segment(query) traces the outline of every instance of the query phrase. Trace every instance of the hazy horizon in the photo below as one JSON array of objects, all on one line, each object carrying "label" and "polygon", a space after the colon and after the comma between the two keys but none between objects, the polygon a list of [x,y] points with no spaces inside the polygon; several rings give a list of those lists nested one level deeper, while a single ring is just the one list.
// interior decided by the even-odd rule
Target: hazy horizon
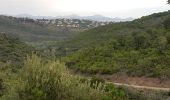
[{"label": "hazy horizon", "polygon": [[71,1],[65,0],[23,0],[1,0],[0,3],[0,14],[7,15],[15,15],[26,14],[36,16],[65,16],[72,15],[85,16],[100,15],[108,17],[112,17],[129,18],[127,17],[137,18],[151,14],[170,10],[170,6],[167,4],[166,3],[167,0],[139,0],[141,1],[133,0],[126,1],[122,0],[99,0],[101,1],[95,0],[85,0],[87,1],[79,0],[69,0]]}]

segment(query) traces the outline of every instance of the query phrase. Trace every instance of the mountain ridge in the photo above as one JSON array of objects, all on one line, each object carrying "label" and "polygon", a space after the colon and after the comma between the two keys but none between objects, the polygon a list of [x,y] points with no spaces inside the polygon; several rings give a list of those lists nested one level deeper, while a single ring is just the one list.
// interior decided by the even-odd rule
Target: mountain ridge
[{"label": "mountain ridge", "polygon": [[74,15],[64,16],[35,16],[27,14],[20,14],[13,17],[23,18],[28,17],[28,18],[39,19],[56,19],[63,18],[70,19],[74,19],[89,20],[95,21],[110,22],[120,22],[131,21],[135,19],[131,17],[126,18],[114,17],[115,18],[110,17],[102,16],[104,15],[99,15],[85,16],[81,16],[73,14]]}]

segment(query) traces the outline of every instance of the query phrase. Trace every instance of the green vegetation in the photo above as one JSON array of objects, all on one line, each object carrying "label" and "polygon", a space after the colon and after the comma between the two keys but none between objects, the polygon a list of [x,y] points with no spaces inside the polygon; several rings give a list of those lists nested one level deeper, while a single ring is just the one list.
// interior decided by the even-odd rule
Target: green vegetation
[{"label": "green vegetation", "polygon": [[170,35],[169,26],[170,12],[164,12],[162,13],[154,14],[149,16],[143,17],[140,19],[135,20],[131,22],[119,23],[114,24],[106,26],[95,28],[84,32],[80,34],[71,40],[62,44],[67,48],[75,48],[80,49],[76,52],[71,54],[65,58],[66,64],[69,68],[75,69],[77,71],[81,71],[81,72],[94,74],[98,73],[102,74],[125,73],[128,75],[135,76],[140,76],[155,77],[163,79],[170,79],[170,66],[169,68],[170,62]]},{"label": "green vegetation", "polygon": [[[64,64],[54,60],[49,60],[42,58],[41,58],[36,55],[28,56],[26,56],[31,54],[32,48],[21,42],[15,37],[10,34],[1,33],[0,36],[1,50],[0,48],[1,53],[0,58],[1,56],[0,63],[0,100],[118,100],[115,98],[119,98],[120,100],[124,100],[125,96],[122,90],[118,90],[115,88],[110,89],[116,91],[110,95],[109,91],[105,91],[105,84],[103,83],[99,83],[96,85],[95,81],[93,78],[93,82],[88,80],[81,82],[82,78],[77,76],[71,75],[69,71],[64,65]],[[105,99],[105,98],[109,98],[110,99]]]},{"label": "green vegetation", "polygon": [[105,91],[105,84],[103,83],[96,83],[94,79],[93,80],[87,80],[83,82],[81,77],[71,75],[69,71],[64,65],[64,64],[54,60],[49,60],[42,58],[38,57],[37,55],[27,56],[28,55],[32,54],[33,48],[28,46],[24,43],[14,36],[10,34],[0,33],[0,53],[1,51],[0,60],[0,100],[105,100],[105,98],[109,98],[111,100],[118,98],[121,100],[124,100],[125,96],[125,95],[122,90],[117,90],[116,88],[110,89],[115,91],[112,95],[107,91]]},{"label": "green vegetation", "polygon": [[82,31],[82,29],[76,28],[58,27],[55,26],[57,25],[49,25],[44,22],[45,23],[41,23],[36,21],[32,19],[26,18],[19,18],[4,16],[0,16],[0,28],[1,32],[4,32],[14,34],[15,36],[18,35],[18,36],[21,40],[29,42],[36,41],[47,41],[51,40],[56,41],[60,41],[66,38],[69,38],[73,36],[77,33],[81,31]]},{"label": "green vegetation", "polygon": [[126,93],[124,94],[126,94],[128,99],[131,100],[169,100],[170,96],[169,96],[168,92],[155,91],[149,90],[136,90],[132,88],[129,88],[125,87],[121,89]]},{"label": "green vegetation", "polygon": [[[30,55],[33,49],[25,44],[19,41],[16,37],[12,36],[9,34],[1,33],[1,46],[2,48],[0,50],[6,55],[1,55],[0,70],[0,100],[132,100],[129,98],[141,98],[141,97],[137,95],[137,96],[132,95],[133,92],[127,92],[130,90],[125,90],[121,88],[117,88],[111,84],[106,83],[103,79],[95,77],[91,78],[93,79],[84,78],[70,74],[69,70],[65,67],[64,63],[62,63],[58,61],[41,58],[36,55],[28,56],[26,58],[26,55]],[[13,71],[16,70],[18,71]]]},{"label": "green vegetation", "polygon": [[71,75],[70,73],[64,65],[58,61],[48,61],[44,62],[42,59],[35,55],[30,56],[32,57],[28,57],[25,61],[24,66],[20,71],[21,72],[15,73],[11,72],[10,68],[10,64],[1,64],[0,69],[1,67],[0,74],[0,83],[0,100],[125,100],[125,95],[123,91],[124,90],[119,90],[114,87],[112,88],[108,88],[108,86],[103,83],[99,83],[97,84],[94,79],[90,81],[86,80],[84,81],[83,82],[81,77]]},{"label": "green vegetation", "polygon": [[37,19],[21,18],[17,18],[10,16],[6,16],[0,15],[0,28],[1,32],[12,33],[10,34],[18,35],[18,37],[23,41],[29,42],[33,42],[52,41],[62,41],[66,39],[70,38],[83,31],[91,28],[95,27],[96,24],[101,24],[101,22],[99,22],[91,23],[93,22],[88,20],[70,19]]},{"label": "green vegetation", "polygon": [[[97,22],[93,23],[93,21],[86,20],[70,19],[37,19],[21,18],[17,18],[10,16],[6,16],[0,15],[0,32],[4,32],[7,33],[12,34],[17,37],[22,41],[27,43],[27,44],[32,46],[35,47],[36,50],[41,51],[45,51],[49,49],[49,47],[51,47],[54,45],[52,44],[57,45],[62,41],[64,41],[73,37],[83,31],[94,27],[97,25],[101,25],[102,22]],[[59,53],[63,51],[63,49],[61,49],[61,51],[59,47]],[[64,55],[64,53],[60,54],[58,55]]]},{"label": "green vegetation", "polygon": [[132,90],[125,88],[118,88],[113,85],[114,84],[108,83],[107,83],[103,80],[99,78],[95,77],[89,80],[89,79],[84,78],[70,74],[69,70],[66,68],[64,64],[58,61],[45,61],[39,57],[35,55],[32,55],[25,60],[23,68],[18,72],[17,73],[13,73],[10,67],[11,66],[9,63],[5,63],[1,64],[0,69],[0,100],[155,100],[155,98],[165,99],[169,98],[167,93],[154,92],[150,92],[153,94],[147,96],[146,92],[140,92],[136,90]]},{"label": "green vegetation", "polygon": [[19,41],[19,39],[15,36],[9,34],[1,33],[0,34],[0,62],[5,63],[7,62],[12,64],[13,68],[13,70],[15,70],[20,67],[22,67],[24,59],[27,55],[27,54],[31,54],[33,50],[33,48],[29,46],[24,43]]},{"label": "green vegetation", "polygon": [[[133,20],[135,21],[127,22],[115,23],[99,27],[88,30],[81,33],[77,35],[72,39],[66,41],[61,44],[61,46],[69,48],[79,48],[77,49],[88,47],[95,46],[98,44],[104,43],[105,42],[119,37],[120,38],[124,38],[122,37],[130,35],[135,32],[138,33],[139,33],[151,30],[155,30],[155,33],[157,29],[161,29],[165,27],[162,26],[168,27],[165,23],[169,24],[167,23],[170,21],[166,21],[169,19],[170,13],[169,11],[166,12],[158,13],[143,17],[139,19]],[[162,34],[164,34],[163,32]]]},{"label": "green vegetation", "polygon": [[25,87],[24,93],[26,93],[23,97],[24,100],[25,100],[25,97],[27,97],[32,100],[75,100],[94,100],[94,99],[98,100],[101,98],[102,94],[99,90],[90,88],[89,86],[85,84],[81,84],[79,81],[79,78],[71,75],[64,65],[59,63],[60,62],[54,61],[55,62],[50,61],[47,63],[43,64],[41,61],[41,59],[36,56],[32,56],[30,59],[29,57],[25,63],[24,75],[25,74],[26,74],[25,81],[26,82]]},{"label": "green vegetation", "polygon": [[[158,100],[156,99],[163,100],[169,99],[169,93],[157,91],[138,90],[121,87],[116,87],[111,83],[109,83],[98,77],[86,78],[74,75],[68,68],[74,69],[74,71],[93,74],[111,74],[115,73],[141,77],[141,76],[150,77],[154,77],[162,79],[170,79],[170,28],[170,11],[166,12],[155,14],[138,19],[131,22],[117,23],[112,24],[84,31],[73,38],[64,42],[52,40],[59,36],[55,28],[37,24],[32,20],[28,19],[23,21],[12,17],[0,16],[0,30],[7,32],[10,34],[0,33],[0,100]],[[27,45],[30,44],[37,48],[36,49],[41,51],[36,51],[41,56],[34,55],[34,48]],[[16,34],[25,41],[27,41],[27,44],[23,43],[17,38]],[[56,55],[62,57],[66,55],[66,57],[59,59],[61,60],[56,59]]]}]

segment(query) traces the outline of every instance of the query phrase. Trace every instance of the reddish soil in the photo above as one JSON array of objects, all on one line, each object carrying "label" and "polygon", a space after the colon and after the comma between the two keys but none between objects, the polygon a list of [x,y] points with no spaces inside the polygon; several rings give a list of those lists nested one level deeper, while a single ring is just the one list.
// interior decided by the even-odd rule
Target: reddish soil
[{"label": "reddish soil", "polygon": [[117,75],[113,74],[115,75],[96,75],[103,78],[111,82],[118,83],[120,83],[132,85],[144,86],[153,87],[169,88],[170,88],[170,80],[161,80],[157,78],[140,77],[131,77],[124,75]]}]

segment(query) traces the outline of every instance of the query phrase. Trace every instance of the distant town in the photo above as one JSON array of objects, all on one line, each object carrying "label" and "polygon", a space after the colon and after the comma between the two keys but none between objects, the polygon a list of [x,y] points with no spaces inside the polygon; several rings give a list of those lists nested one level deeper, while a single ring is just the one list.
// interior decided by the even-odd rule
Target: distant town
[{"label": "distant town", "polygon": [[103,22],[93,21],[87,20],[73,19],[68,19],[62,18],[64,19],[35,19],[35,21],[36,21],[40,24],[55,25],[57,27],[63,27],[78,28],[92,28],[100,26],[104,26],[105,25],[113,23],[111,22]]}]

